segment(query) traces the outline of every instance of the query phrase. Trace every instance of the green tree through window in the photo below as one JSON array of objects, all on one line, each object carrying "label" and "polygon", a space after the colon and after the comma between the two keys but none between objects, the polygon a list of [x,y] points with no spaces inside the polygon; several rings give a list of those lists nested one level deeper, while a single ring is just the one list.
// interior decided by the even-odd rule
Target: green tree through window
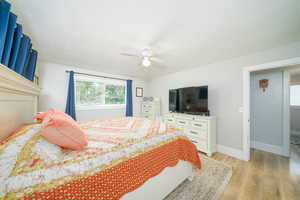
[{"label": "green tree through window", "polygon": [[126,89],[125,85],[111,84],[106,84],[101,82],[97,82],[80,80],[76,80],[76,105],[84,106],[91,105],[112,105],[125,104],[125,101]]},{"label": "green tree through window", "polygon": [[125,86],[121,85],[106,85],[105,90],[105,103],[108,104],[125,104]]}]

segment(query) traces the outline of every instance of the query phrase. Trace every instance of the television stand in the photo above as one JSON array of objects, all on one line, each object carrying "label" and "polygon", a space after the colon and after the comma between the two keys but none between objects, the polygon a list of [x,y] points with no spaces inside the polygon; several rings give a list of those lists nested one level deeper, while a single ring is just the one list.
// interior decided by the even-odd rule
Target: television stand
[{"label": "television stand", "polygon": [[212,116],[202,116],[189,114],[175,113],[169,113],[164,116],[164,120],[165,122],[174,126],[184,131],[184,132],[188,137],[196,146],[198,150],[199,151],[203,152],[210,156],[215,152],[216,152],[216,117]]}]

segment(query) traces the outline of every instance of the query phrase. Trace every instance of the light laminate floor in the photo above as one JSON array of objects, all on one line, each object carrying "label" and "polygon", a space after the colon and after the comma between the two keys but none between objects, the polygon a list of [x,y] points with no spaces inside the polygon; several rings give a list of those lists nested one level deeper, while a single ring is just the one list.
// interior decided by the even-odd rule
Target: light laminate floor
[{"label": "light laminate floor", "polygon": [[229,184],[226,188],[223,195],[223,200],[275,200],[279,199],[288,200],[300,200],[300,147],[298,146],[291,145],[291,149],[292,151],[290,159],[285,157],[254,149],[251,150],[251,161],[248,162],[239,160],[219,153],[215,153],[212,158],[228,164],[233,167],[233,174]]}]

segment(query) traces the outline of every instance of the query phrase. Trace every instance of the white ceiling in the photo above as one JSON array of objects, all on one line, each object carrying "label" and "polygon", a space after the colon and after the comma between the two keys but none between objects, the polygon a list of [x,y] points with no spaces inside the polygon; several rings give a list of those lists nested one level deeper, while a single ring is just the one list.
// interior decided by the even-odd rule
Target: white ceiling
[{"label": "white ceiling", "polygon": [[[147,76],[152,77],[158,75],[182,70],[245,55],[295,42],[300,40],[300,0],[184,0],[60,0],[11,0],[13,10],[19,17],[18,21],[23,24],[26,32],[32,38],[34,47],[39,51],[41,59],[53,62],[106,72],[142,77]],[[153,69],[147,75],[138,66],[139,62],[136,58],[120,56],[121,52],[137,53],[141,49],[148,46],[153,48],[155,54],[164,61],[163,65],[167,67],[162,70]]]}]

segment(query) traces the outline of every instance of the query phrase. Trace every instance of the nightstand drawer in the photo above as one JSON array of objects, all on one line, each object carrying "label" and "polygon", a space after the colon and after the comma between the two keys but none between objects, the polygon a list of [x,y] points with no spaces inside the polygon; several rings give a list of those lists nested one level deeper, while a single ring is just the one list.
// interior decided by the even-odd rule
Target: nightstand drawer
[{"label": "nightstand drawer", "polygon": [[152,110],[153,109],[153,105],[152,104],[148,104],[148,109]]},{"label": "nightstand drawer", "polygon": [[153,107],[153,105],[151,104],[143,104],[142,107],[144,109],[152,109]]},{"label": "nightstand drawer", "polygon": [[142,112],[146,114],[151,113],[152,113],[152,110],[145,109],[144,108]]},{"label": "nightstand drawer", "polygon": [[149,115],[144,114],[143,117],[149,119],[152,117]]},{"label": "nightstand drawer", "polygon": [[207,138],[207,130],[201,129],[187,129],[189,128],[185,129],[185,133],[189,135],[190,135],[201,138],[202,139],[206,140]]},{"label": "nightstand drawer", "polygon": [[193,121],[192,123],[191,121],[191,126],[195,128],[204,129],[208,130],[207,129],[208,127],[208,123],[205,121]]}]

